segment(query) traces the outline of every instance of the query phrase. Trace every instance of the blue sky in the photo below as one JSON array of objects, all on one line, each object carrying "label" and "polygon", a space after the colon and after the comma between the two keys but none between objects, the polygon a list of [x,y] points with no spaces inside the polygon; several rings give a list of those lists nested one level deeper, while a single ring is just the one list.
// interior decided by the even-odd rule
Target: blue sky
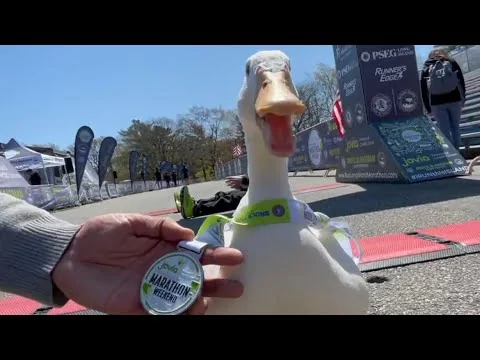
[{"label": "blue sky", "polygon": [[[319,62],[334,66],[332,45],[276,46],[263,45],[247,46],[98,46],[0,46],[0,142],[6,142],[12,137],[26,144],[38,144],[55,143],[64,148],[73,143],[76,130],[83,125],[90,125],[97,136],[117,136],[118,130],[128,127],[133,118],[147,120],[162,116],[174,118],[194,105],[203,105],[207,107],[221,106],[225,108],[234,108],[244,73],[244,65],[247,57],[259,50],[272,49],[282,49],[291,59],[295,82],[301,81]],[[418,54],[424,58],[433,45],[416,45]]]}]

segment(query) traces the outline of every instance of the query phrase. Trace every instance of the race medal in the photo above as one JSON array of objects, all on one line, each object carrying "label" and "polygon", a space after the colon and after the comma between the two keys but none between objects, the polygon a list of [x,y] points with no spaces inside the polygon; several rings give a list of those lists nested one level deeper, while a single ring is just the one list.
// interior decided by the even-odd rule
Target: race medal
[{"label": "race medal", "polygon": [[178,246],[179,251],[171,253],[162,257],[155,262],[146,273],[143,279],[140,291],[140,299],[143,306],[148,313],[152,315],[176,315],[181,314],[190,308],[200,295],[204,280],[204,274],[200,259],[204,251],[208,244],[193,240],[193,241],[181,241]]}]

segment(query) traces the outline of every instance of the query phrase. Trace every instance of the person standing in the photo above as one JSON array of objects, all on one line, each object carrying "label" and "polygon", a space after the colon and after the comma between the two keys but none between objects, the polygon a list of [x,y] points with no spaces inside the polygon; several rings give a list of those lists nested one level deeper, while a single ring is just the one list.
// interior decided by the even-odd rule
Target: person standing
[{"label": "person standing", "polygon": [[461,69],[457,62],[443,49],[435,49],[430,52],[428,59],[425,62],[422,70],[421,79],[421,90],[423,103],[428,114],[432,115],[436,121],[437,125],[445,136],[457,150],[460,148],[461,141],[460,130],[460,122],[462,110],[465,100],[465,94],[466,90],[464,77]]},{"label": "person standing", "polygon": [[188,185],[189,183],[188,178],[189,180],[189,173],[188,169],[185,164],[181,167],[182,177],[184,181],[184,185]]},{"label": "person standing", "polygon": [[159,168],[156,168],[155,175],[156,182],[155,184],[160,190],[163,186],[162,185],[162,180],[161,171],[160,173]]},{"label": "person standing", "polygon": [[42,184],[42,180],[38,172],[30,170],[27,170],[27,175],[29,175],[29,177],[28,182],[33,186],[41,185]]},{"label": "person standing", "polygon": [[163,178],[166,183],[166,187],[169,188],[170,188],[170,181],[171,179],[170,174],[169,172],[165,172],[163,175]]}]

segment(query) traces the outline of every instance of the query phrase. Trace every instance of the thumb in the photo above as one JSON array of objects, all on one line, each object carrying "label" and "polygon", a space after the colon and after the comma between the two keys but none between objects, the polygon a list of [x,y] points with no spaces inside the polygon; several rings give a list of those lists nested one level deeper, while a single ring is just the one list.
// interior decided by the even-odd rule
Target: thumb
[{"label": "thumb", "polygon": [[156,217],[145,215],[137,214],[132,216],[129,220],[135,235],[153,238],[160,240],[163,240],[177,242],[183,240],[191,240],[194,236],[194,232],[190,229],[183,227],[171,218],[165,217]]}]

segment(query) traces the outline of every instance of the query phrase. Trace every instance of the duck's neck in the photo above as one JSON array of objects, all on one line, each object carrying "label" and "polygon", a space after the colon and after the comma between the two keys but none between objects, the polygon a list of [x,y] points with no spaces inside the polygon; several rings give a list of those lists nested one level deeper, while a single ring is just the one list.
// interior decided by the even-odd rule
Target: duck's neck
[{"label": "duck's neck", "polygon": [[245,139],[246,144],[248,161],[248,166],[249,186],[247,194],[247,199],[250,204],[266,199],[277,198],[289,198],[293,197],[288,180],[288,158],[279,158],[269,153],[264,144],[262,139],[249,139]]}]

